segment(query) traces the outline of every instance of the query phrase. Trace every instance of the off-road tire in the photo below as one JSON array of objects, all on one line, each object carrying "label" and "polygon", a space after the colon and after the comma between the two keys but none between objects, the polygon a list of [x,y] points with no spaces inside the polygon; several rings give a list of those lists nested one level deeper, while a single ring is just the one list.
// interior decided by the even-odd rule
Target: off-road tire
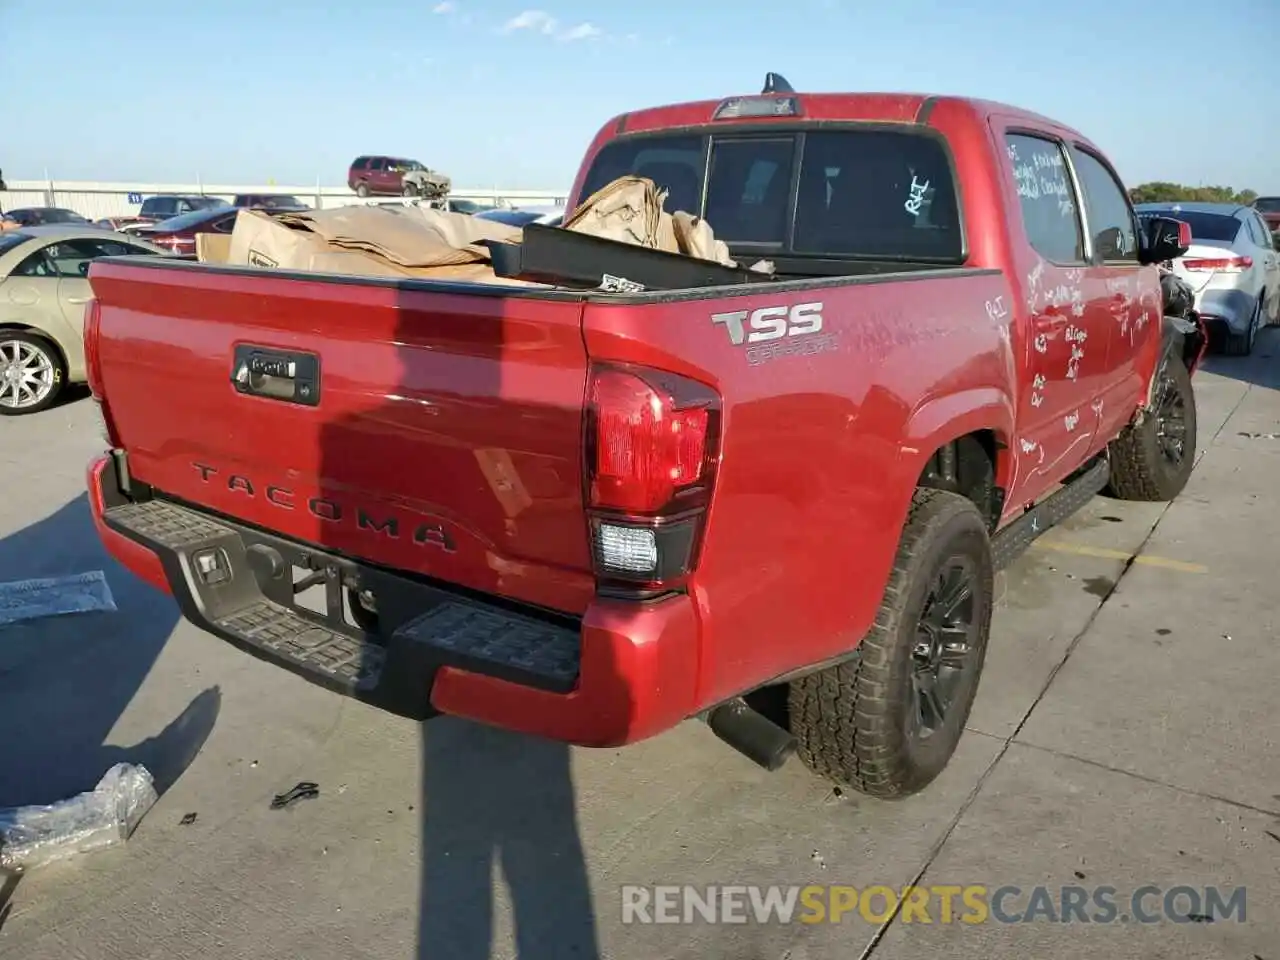
[{"label": "off-road tire", "polygon": [[[976,695],[987,646],[993,602],[994,565],[987,527],[975,504],[955,493],[921,488],[915,492],[894,565],[875,622],[850,659],[789,683],[788,714],[801,761],[817,775],[876,798],[899,799],[921,791],[943,771],[957,747]],[[953,557],[970,558],[975,570],[973,621],[976,627],[966,678],[943,726],[925,740],[908,734],[908,712],[916,709],[911,676],[918,620],[935,577]]]},{"label": "off-road tire", "polygon": [[[37,402],[26,406],[12,407],[0,401],[0,416],[22,416],[36,413],[47,409],[57,402],[65,387],[67,379],[67,368],[60,352],[52,342],[37,334],[10,330],[0,330],[0,343],[18,342],[26,345],[31,349],[40,353],[48,359],[53,369],[53,380],[51,388],[47,394]],[[0,364],[5,359],[0,356]]]},{"label": "off-road tire", "polygon": [[367,183],[362,181],[356,184],[355,191],[356,195],[361,198],[366,198],[371,194]]},{"label": "off-road tire", "polygon": [[1181,394],[1184,407],[1185,434],[1182,460],[1175,468],[1162,454],[1159,446],[1160,422],[1154,412],[1149,412],[1138,425],[1129,425],[1108,447],[1110,474],[1107,493],[1115,498],[1132,501],[1167,502],[1176,498],[1186,486],[1194,467],[1197,438],[1197,420],[1195,395],[1188,370],[1175,358],[1169,358],[1157,373],[1157,377],[1170,377],[1173,388]]}]

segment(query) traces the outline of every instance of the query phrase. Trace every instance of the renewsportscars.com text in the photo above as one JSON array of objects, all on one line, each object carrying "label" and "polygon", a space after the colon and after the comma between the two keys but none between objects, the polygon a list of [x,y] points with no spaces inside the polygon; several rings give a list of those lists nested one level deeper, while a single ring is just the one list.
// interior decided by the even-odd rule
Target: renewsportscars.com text
[{"label": "renewsportscars.com text", "polygon": [[690,924],[694,923],[819,924],[858,920],[881,925],[896,915],[898,922],[931,924],[1036,923],[1070,924],[1244,922],[1246,918],[1246,888],[1144,885],[1123,891],[1111,886],[1033,886],[937,885],[896,888],[880,885],[861,888],[838,885],[750,886],[635,885],[621,888],[623,924]]}]

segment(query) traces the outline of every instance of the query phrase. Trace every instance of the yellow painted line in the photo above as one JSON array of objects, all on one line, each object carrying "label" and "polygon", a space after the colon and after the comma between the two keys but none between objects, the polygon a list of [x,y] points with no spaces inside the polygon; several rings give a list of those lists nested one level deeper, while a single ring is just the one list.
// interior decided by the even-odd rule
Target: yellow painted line
[{"label": "yellow painted line", "polygon": [[1141,554],[1135,557],[1124,551],[1079,545],[1058,541],[1035,540],[1031,546],[1062,553],[1123,561],[1128,562],[1132,556],[1133,563],[1189,573],[1208,573],[1207,566],[1151,555]]}]

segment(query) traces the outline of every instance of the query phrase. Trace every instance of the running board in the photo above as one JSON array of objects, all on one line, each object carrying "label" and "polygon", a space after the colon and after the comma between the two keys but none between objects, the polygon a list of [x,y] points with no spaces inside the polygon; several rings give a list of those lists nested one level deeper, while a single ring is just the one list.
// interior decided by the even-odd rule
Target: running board
[{"label": "running board", "polygon": [[1109,479],[1109,461],[1102,455],[1093,465],[1085,468],[1058,490],[996,533],[992,538],[992,545],[995,568],[999,570],[1006,568],[1027,550],[1037,538],[1084,507],[1107,486]]}]

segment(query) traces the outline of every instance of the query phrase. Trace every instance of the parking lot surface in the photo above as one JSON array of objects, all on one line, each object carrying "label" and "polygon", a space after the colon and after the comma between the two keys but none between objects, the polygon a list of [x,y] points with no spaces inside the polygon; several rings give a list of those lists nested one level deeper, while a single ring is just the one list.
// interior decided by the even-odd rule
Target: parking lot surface
[{"label": "parking lot surface", "polygon": [[[1267,330],[1250,359],[1215,359],[1197,377],[1200,461],[1187,490],[1171,505],[1096,500],[1003,573],[988,663],[969,730],[948,770],[925,794],[892,804],[833,790],[794,761],[777,774],[761,772],[694,723],[624,751],[573,750],[445,718],[416,726],[314,688],[180,622],[173,601],[136,581],[102,553],[82,495],[84,462],[100,446],[88,400],[1,423],[0,581],[104,569],[119,610],[0,627],[0,806],[51,802],[90,788],[114,761],[145,762],[164,792],[127,845],[42,869],[0,888],[0,957],[28,960],[181,960],[185,958],[709,958],[1072,958],[1280,960],[1280,726],[1275,711],[1280,530],[1274,493],[1280,462],[1280,330]],[[1122,909],[1140,887],[1246,888],[1247,915],[1214,919],[1190,907],[1152,922],[945,922],[942,916],[877,924],[853,909],[837,923],[623,924],[623,885],[809,884],[919,886],[1114,887]],[[269,800],[302,780],[317,782],[321,796],[273,811]],[[1027,907],[1026,898],[1005,905],[1006,921]]]}]

